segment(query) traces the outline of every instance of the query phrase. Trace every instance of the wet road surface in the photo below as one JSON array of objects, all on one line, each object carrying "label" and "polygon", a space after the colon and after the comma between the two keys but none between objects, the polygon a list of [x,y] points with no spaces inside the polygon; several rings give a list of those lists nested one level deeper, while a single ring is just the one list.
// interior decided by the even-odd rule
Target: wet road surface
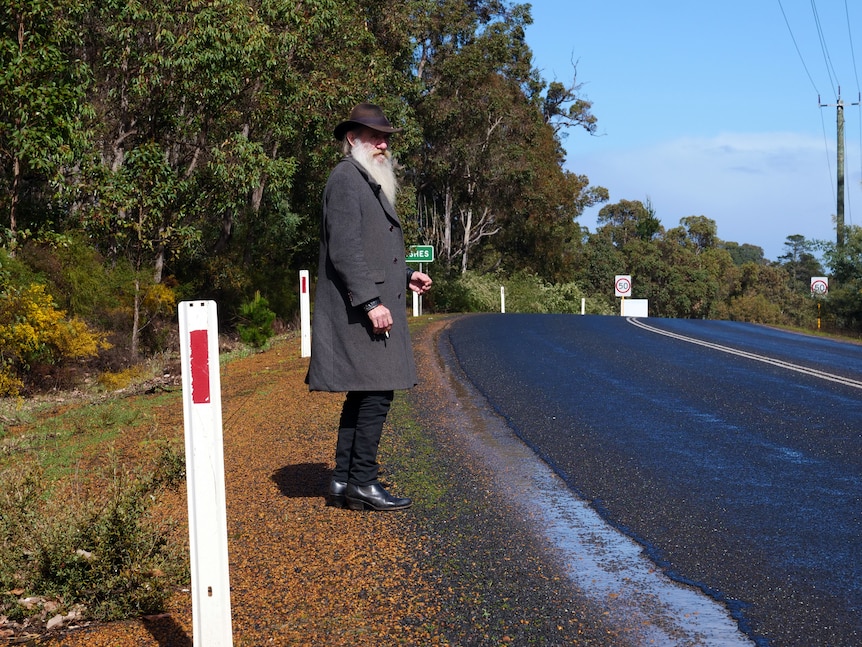
[{"label": "wet road surface", "polygon": [[642,545],[651,559],[674,579],[695,585],[728,608],[742,630],[761,646],[862,645],[862,361],[862,347],[731,322],[512,314],[467,317],[453,322],[446,335],[456,361],[473,384],[528,446],[544,460],[574,493],[586,500],[606,521]]}]

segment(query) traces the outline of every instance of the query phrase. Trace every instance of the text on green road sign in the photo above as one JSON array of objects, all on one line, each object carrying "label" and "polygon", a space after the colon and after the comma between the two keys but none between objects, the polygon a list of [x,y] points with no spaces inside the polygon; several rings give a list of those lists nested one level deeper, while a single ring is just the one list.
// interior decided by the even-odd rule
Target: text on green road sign
[{"label": "text on green road sign", "polygon": [[434,249],[432,245],[413,245],[409,247],[408,253],[406,258],[406,262],[411,263],[429,263],[434,261]]}]

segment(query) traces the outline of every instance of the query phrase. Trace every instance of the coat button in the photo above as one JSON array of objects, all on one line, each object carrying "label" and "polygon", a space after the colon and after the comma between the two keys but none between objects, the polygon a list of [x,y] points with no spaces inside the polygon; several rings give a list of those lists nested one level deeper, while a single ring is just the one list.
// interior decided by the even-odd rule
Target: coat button
[{"label": "coat button", "polygon": [[394,230],[394,225],[390,225],[389,230],[390,232]]}]

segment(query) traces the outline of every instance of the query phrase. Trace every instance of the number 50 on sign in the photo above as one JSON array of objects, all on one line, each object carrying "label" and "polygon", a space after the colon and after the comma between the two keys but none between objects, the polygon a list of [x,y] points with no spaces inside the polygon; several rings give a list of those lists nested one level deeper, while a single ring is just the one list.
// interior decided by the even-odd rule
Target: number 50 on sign
[{"label": "number 50 on sign", "polygon": [[614,284],[616,297],[630,297],[632,293],[632,281],[630,275],[616,275]]},{"label": "number 50 on sign", "polygon": [[817,296],[824,296],[828,294],[828,277],[811,277],[811,291],[812,295]]}]

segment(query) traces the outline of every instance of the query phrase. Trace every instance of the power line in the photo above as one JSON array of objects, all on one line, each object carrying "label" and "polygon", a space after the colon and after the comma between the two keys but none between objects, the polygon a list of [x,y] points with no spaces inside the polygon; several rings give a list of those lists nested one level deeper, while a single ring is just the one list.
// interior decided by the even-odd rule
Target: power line
[{"label": "power line", "polygon": [[812,86],[817,94],[820,94],[814,81],[810,73],[800,50],[792,29],[783,6],[781,0],[777,0],[787,27],[796,50],[805,71]]},{"label": "power line", "polygon": [[845,14],[847,23],[849,43],[850,44],[851,58],[853,65],[855,79],[856,81],[857,91],[860,91],[858,71],[857,70],[855,53],[854,49],[849,10],[847,0],[845,0]]},{"label": "power line", "polygon": [[[850,44],[851,58],[853,65],[854,75],[856,83],[858,96],[862,97],[862,90],[860,90],[859,77],[856,63],[856,59],[849,13],[849,9],[847,0],[845,0],[845,15],[847,24],[849,44]],[[859,157],[860,169],[862,169],[862,108],[856,112],[859,120]]]},{"label": "power line", "polygon": [[[841,87],[829,51],[825,34],[815,0],[810,0],[811,7],[819,41],[828,77],[836,98],[836,103],[832,104],[838,110],[838,151],[836,168],[837,172],[837,185],[830,183],[836,205],[836,217],[837,241],[839,248],[844,245],[844,204],[846,193],[844,183],[844,105],[859,106],[860,102],[845,104],[841,97]],[[781,0],[777,1],[800,60],[812,86],[818,94],[818,102],[821,108],[829,105],[821,102],[819,92],[800,49]],[[845,0],[845,10],[855,79],[858,91],[859,79],[853,44],[851,24],[847,0]],[[827,152],[827,167],[832,174],[832,166],[829,153],[825,122],[821,110],[821,123],[823,130],[825,147]],[[860,111],[860,161],[862,161],[862,111]]]},{"label": "power line", "polygon": [[[811,0],[811,5],[821,47],[829,78],[833,88],[833,92],[837,97],[840,95],[840,85],[831,60],[817,9],[815,0]],[[836,84],[839,88],[836,93]]]}]

